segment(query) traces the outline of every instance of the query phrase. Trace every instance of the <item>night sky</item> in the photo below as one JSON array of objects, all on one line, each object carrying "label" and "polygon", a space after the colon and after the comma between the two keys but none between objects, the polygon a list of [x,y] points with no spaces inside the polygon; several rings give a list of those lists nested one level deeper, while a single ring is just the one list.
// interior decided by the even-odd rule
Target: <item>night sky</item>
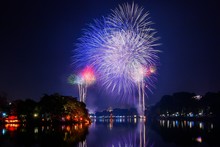
[{"label": "night sky", "polygon": [[[71,65],[74,45],[82,34],[82,30],[88,23],[92,23],[93,19],[100,18],[109,14],[111,9],[113,9],[124,2],[133,2],[129,0],[84,0],[50,1],[29,1],[25,2],[5,0],[0,2],[0,47],[1,51],[0,56],[0,92],[6,92],[11,100],[31,98],[37,101],[46,93],[51,94],[57,92],[63,95],[68,95],[77,96],[77,88],[72,86],[67,83],[67,78],[75,68]],[[181,91],[193,92],[202,95],[209,91],[216,92],[220,91],[220,11],[220,5],[214,0],[143,0],[135,0],[136,3],[145,8],[145,11],[149,11],[151,19],[154,23],[153,27],[158,31],[157,35],[160,39],[161,46],[156,48],[162,51],[159,55],[160,59],[160,63],[153,93],[148,92],[147,104],[152,104],[158,101],[163,95]],[[110,96],[100,94],[97,86],[93,86],[88,91],[88,107],[96,109],[102,109],[110,106],[114,107],[127,106],[126,102],[120,102]]]}]

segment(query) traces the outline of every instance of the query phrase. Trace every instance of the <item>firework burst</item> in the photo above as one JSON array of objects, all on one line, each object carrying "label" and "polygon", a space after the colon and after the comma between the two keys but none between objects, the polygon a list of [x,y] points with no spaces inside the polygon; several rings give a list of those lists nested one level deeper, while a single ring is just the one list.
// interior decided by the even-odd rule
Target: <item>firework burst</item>
[{"label": "firework burst", "polygon": [[84,30],[84,33],[77,44],[76,53],[73,59],[76,59],[76,63],[81,66],[89,65],[93,66],[95,71],[98,75],[99,83],[109,91],[120,94],[135,96],[136,91],[138,91],[139,108],[144,111],[145,97],[145,87],[149,88],[152,84],[150,78],[155,74],[156,70],[156,64],[158,60],[157,52],[160,52],[153,47],[159,45],[154,42],[159,38],[154,37],[156,33],[154,29],[150,28],[152,23],[149,19],[149,14],[144,12],[144,9],[133,3],[131,5],[127,4],[119,5],[119,7],[112,11],[112,13],[106,17],[104,17],[100,20],[95,20],[94,23],[89,25],[87,29]]},{"label": "firework burst", "polygon": [[78,75],[71,74],[68,78],[68,83],[72,85],[77,85],[78,87],[80,101],[85,103],[87,91],[88,86],[92,85],[95,81],[96,79],[94,73],[93,68],[89,66],[85,67]]}]

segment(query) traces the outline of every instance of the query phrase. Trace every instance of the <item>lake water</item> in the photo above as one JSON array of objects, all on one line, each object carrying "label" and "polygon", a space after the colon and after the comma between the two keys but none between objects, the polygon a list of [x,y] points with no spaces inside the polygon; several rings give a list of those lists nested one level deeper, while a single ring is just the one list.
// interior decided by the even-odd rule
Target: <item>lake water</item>
[{"label": "lake water", "polygon": [[42,126],[40,125],[10,124],[0,125],[0,146],[6,146],[4,147],[13,146],[66,146],[89,147],[172,147],[193,146],[197,147],[220,146],[219,139],[220,131],[217,123],[196,121],[190,121],[182,120],[184,121],[170,120],[160,120],[152,122],[144,120],[119,119],[115,120],[111,120],[94,120],[91,125],[76,124],[72,125],[46,125]]}]

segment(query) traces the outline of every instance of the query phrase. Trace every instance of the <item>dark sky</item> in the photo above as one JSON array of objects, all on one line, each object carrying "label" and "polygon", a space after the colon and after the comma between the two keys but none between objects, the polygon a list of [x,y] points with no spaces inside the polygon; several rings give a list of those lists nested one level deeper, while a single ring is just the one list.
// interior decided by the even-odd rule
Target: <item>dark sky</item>
[{"label": "dark sky", "polygon": [[[71,58],[75,42],[82,34],[82,29],[86,27],[86,24],[91,23],[93,19],[105,16],[113,9],[124,2],[133,2],[122,0],[88,0],[42,1],[34,0],[23,2],[6,0],[0,2],[0,91],[7,92],[11,99],[18,99],[32,98],[38,101],[44,93],[51,94],[57,92],[63,95],[70,95],[77,96],[76,88],[67,84],[67,78],[73,68],[71,65]],[[151,19],[155,24],[152,26],[158,31],[157,36],[162,37],[159,41],[162,45],[156,48],[163,52],[159,54],[160,60],[160,66],[158,70],[157,81],[153,90],[153,94],[150,93],[147,101],[150,104],[157,102],[163,95],[181,91],[187,91],[199,94],[204,94],[209,91],[215,92],[220,91],[220,12],[220,5],[214,0],[136,0],[135,2],[142,6],[150,13]],[[117,107],[123,104],[112,98],[98,94],[97,87],[91,87],[88,92],[88,106],[96,109],[110,106]]]}]

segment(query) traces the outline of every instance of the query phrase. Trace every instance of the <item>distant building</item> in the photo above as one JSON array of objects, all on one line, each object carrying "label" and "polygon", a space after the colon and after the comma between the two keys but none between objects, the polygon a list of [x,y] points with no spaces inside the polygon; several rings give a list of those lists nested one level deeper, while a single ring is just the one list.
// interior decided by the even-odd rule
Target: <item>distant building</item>
[{"label": "distant building", "polygon": [[197,100],[203,99],[202,98],[202,96],[201,95],[198,95],[191,97]]},{"label": "distant building", "polygon": [[112,107],[109,107],[107,110],[108,112],[112,112],[113,111]]}]

